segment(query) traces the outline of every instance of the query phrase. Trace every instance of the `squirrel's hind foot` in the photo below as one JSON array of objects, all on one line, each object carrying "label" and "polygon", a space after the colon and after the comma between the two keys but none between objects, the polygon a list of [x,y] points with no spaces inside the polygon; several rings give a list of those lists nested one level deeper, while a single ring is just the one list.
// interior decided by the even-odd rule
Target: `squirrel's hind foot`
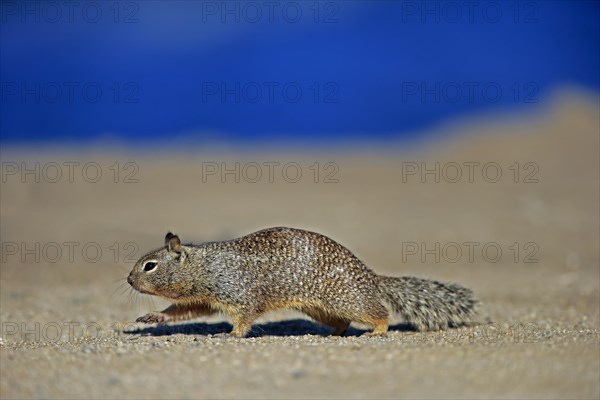
[{"label": "squirrel's hind foot", "polygon": [[388,329],[388,320],[386,319],[384,320],[378,320],[373,322],[373,324],[374,328],[372,332],[366,332],[361,336],[370,337],[386,336]]}]

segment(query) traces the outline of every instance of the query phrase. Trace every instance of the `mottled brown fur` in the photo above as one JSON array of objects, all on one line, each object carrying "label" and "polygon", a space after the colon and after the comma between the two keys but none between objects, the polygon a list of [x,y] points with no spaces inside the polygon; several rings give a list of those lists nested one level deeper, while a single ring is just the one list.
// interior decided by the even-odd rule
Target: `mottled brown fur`
[{"label": "mottled brown fur", "polygon": [[398,313],[418,329],[441,329],[466,323],[473,315],[477,303],[470,290],[457,285],[409,277],[398,278],[378,276],[347,249],[331,239],[317,233],[291,228],[269,228],[234,240],[204,243],[199,245],[182,245],[178,237],[169,232],[165,238],[165,246],[147,254],[138,261],[129,275],[128,281],[136,290],[168,299],[174,304],[161,312],[153,312],[137,319],[141,322],[155,323],[192,318],[220,311],[230,314],[234,326],[232,334],[241,338],[248,333],[254,320],[266,312],[283,308],[293,308],[305,313],[316,321],[332,327],[334,335],[342,335],[353,321],[373,327],[372,334],[381,335],[387,331],[389,311]]}]

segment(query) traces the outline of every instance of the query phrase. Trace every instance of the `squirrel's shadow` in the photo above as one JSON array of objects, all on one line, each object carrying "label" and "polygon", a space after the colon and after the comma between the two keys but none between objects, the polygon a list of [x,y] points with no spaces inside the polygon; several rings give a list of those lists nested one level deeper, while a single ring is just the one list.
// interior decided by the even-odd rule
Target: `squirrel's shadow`
[{"label": "squirrel's shadow", "polygon": [[[286,320],[253,325],[248,337],[273,336],[291,336],[316,335],[327,336],[331,334],[331,329],[325,326],[312,321],[301,319]],[[165,324],[125,331],[124,334],[136,334],[152,336],[167,336],[175,334],[214,335],[218,334],[229,333],[232,329],[232,325],[226,322],[214,323],[190,323],[170,325]],[[414,327],[410,324],[400,323],[389,327],[389,331],[415,331]],[[343,336],[359,336],[369,331],[350,327]]]}]

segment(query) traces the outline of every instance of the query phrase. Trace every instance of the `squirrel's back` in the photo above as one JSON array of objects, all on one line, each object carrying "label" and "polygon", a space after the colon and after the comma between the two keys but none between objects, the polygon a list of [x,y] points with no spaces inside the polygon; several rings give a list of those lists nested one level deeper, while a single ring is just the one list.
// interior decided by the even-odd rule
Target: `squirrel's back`
[{"label": "squirrel's back", "polygon": [[[349,250],[340,244],[325,236],[317,233],[294,228],[276,227],[255,232],[230,242],[238,254],[244,261],[244,266],[254,268],[264,274],[263,278],[268,281],[282,280],[291,283],[298,282],[303,285],[313,283],[315,287],[319,284],[334,287],[351,286],[360,289],[363,281],[376,282],[376,274],[361,261]],[[316,282],[304,282],[314,278]]]}]

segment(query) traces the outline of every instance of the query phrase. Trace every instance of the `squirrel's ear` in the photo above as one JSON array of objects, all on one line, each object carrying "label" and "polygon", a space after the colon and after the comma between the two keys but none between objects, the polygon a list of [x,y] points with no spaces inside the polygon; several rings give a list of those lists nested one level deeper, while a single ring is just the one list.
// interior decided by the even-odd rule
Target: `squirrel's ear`
[{"label": "squirrel's ear", "polygon": [[164,244],[167,245],[168,245],[171,238],[175,237],[176,235],[169,231],[166,235],[164,240]]},{"label": "squirrel's ear", "polygon": [[165,237],[165,244],[170,252],[180,253],[182,252],[182,248],[180,240],[178,236],[173,234],[169,231]]}]

